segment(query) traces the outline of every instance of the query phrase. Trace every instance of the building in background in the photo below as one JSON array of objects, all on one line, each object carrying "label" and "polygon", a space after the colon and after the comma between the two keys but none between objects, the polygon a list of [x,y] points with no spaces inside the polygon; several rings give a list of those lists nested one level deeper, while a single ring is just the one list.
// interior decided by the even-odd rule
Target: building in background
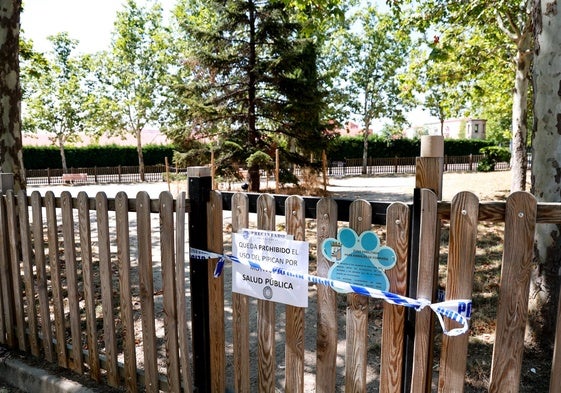
[{"label": "building in background", "polygon": [[[334,130],[337,133],[341,136],[356,137],[362,137],[364,136],[363,127],[358,123],[354,121],[350,120],[345,124],[344,128],[338,128]],[[371,126],[369,130],[369,135],[372,135],[373,131]]]},{"label": "building in background", "polygon": [[[444,138],[457,139],[485,139],[486,135],[486,120],[482,119],[461,118],[457,119],[448,119],[444,121],[442,132]],[[417,126],[410,127],[404,130],[404,137],[409,138],[419,137],[423,135],[441,135],[441,122],[432,122]]]}]

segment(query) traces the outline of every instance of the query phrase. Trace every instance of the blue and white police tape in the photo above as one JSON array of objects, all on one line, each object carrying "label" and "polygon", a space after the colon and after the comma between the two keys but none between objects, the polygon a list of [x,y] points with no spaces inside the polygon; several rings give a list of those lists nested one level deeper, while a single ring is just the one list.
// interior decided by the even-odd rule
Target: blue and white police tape
[{"label": "blue and white police tape", "polygon": [[[468,329],[468,322],[471,315],[472,304],[471,300],[466,299],[458,300],[450,300],[433,304],[428,299],[414,299],[390,292],[362,286],[309,274],[296,273],[276,266],[269,266],[246,260],[241,260],[233,255],[225,255],[193,248],[190,248],[190,257],[193,259],[219,259],[214,272],[214,277],[219,277],[222,272],[224,264],[226,260],[266,272],[307,281],[314,284],[320,284],[348,292],[368,296],[374,298],[381,299],[391,304],[409,307],[419,311],[428,306],[436,313],[442,328],[445,335],[452,336],[460,335],[466,333]],[[460,324],[461,327],[448,330],[446,327],[443,316]]]}]

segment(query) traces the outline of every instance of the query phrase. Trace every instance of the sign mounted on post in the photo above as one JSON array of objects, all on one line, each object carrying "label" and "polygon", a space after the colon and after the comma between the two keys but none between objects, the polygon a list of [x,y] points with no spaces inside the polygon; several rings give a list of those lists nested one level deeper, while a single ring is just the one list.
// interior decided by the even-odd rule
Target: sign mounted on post
[{"label": "sign mounted on post", "polygon": [[[353,284],[384,291],[389,291],[389,281],[384,271],[396,266],[396,253],[392,248],[380,245],[380,240],[374,231],[365,231],[359,236],[353,229],[345,228],[338,231],[337,239],[331,238],[325,239],[321,247],[321,251],[326,259],[334,263],[328,271],[328,278]],[[345,289],[337,292],[348,293]]]},{"label": "sign mounted on post", "polygon": [[[257,264],[268,270],[279,268],[296,273],[308,274],[309,261],[309,244],[304,241],[295,241],[292,236],[281,232],[258,230],[243,229],[239,232],[233,234],[232,252],[239,260]],[[253,268],[240,264],[233,264],[232,269],[232,291],[238,293],[251,296],[259,299],[273,301],[299,307],[308,307],[308,285],[306,281],[264,271],[257,268]]]}]

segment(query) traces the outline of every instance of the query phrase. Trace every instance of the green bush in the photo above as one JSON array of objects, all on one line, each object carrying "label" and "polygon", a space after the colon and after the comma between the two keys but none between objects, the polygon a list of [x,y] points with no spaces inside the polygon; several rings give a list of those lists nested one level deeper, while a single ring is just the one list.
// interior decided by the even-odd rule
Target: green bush
[{"label": "green bush", "polygon": [[494,171],[496,163],[501,162],[506,162],[510,161],[511,155],[508,149],[503,147],[495,146],[488,146],[480,149],[480,154],[483,154],[484,156],[483,160],[478,164],[478,171],[487,172]]}]

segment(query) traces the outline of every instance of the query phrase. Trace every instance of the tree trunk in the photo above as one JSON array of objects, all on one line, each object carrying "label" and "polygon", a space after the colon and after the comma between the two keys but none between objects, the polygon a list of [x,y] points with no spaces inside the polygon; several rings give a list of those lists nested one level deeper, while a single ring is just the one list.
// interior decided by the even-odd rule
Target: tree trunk
[{"label": "tree trunk", "polygon": [[63,136],[59,135],[56,140],[57,140],[58,145],[61,158],[63,173],[67,173],[68,171],[67,163],[65,153],[64,144],[64,140]]},{"label": "tree trunk", "polygon": [[[252,0],[249,13],[249,28],[250,32],[249,45],[249,61],[248,100],[248,143],[253,149],[258,148],[259,135],[258,134],[256,120],[256,108],[257,104],[256,100],[257,90],[257,85],[256,66],[257,62],[256,41],[256,16],[254,4]],[[249,181],[249,190],[253,192],[259,192],[260,188],[259,167],[254,165],[248,169]]]},{"label": "tree trunk", "polygon": [[511,192],[518,191],[523,191],[526,189],[527,171],[527,116],[528,86],[529,74],[531,63],[531,54],[529,51],[531,38],[530,34],[525,34],[518,45],[516,64],[515,84],[513,94],[512,117],[512,144],[511,167],[512,180],[511,181]]},{"label": "tree trunk", "polygon": [[248,173],[249,191],[254,192],[259,192],[260,188],[260,179],[259,166],[255,165],[253,165],[248,169]]},{"label": "tree trunk", "polygon": [[[535,48],[533,72],[534,90],[534,117],[532,177],[532,192],[540,202],[561,202],[561,98],[559,91],[561,84],[561,77],[558,71],[561,66],[561,13],[552,12],[549,1],[539,0],[534,4]],[[561,258],[561,229],[559,225],[540,224],[536,228],[535,259],[535,268],[532,279],[530,298],[530,315],[529,328],[541,344],[549,345],[555,330],[555,318],[559,293]]]},{"label": "tree trunk", "polygon": [[5,173],[14,173],[14,192],[18,191],[26,188],[25,172],[23,162],[21,126],[21,87],[19,77],[19,40],[21,0],[0,0],[0,170]]},{"label": "tree trunk", "polygon": [[137,150],[139,166],[139,172],[141,182],[145,181],[145,171],[143,153],[142,149],[141,130],[137,130],[136,133],[137,146]]},{"label": "tree trunk", "polygon": [[367,174],[368,156],[368,138],[369,134],[368,132],[370,123],[369,121],[365,123],[365,127],[363,135],[363,156],[362,173],[363,175]]}]

